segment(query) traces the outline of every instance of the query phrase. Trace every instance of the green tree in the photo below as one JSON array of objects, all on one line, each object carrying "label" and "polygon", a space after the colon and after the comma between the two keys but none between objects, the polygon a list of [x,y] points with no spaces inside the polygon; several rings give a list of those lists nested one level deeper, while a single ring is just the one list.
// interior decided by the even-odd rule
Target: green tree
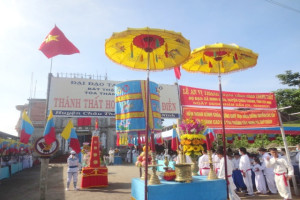
[{"label": "green tree", "polygon": [[290,108],[283,111],[287,113],[292,113],[299,112],[300,110],[300,89],[277,89],[279,90],[275,91],[276,100],[279,108],[280,107],[293,106]]},{"label": "green tree", "polygon": [[291,89],[278,89],[278,90],[274,92],[276,96],[276,100],[279,108],[280,107],[293,106],[290,108],[283,111],[286,113],[292,113],[299,112],[300,110],[300,73],[298,72],[292,73],[292,71],[291,70],[287,70],[284,74],[278,74],[277,77],[281,82],[283,84],[290,86],[298,86],[298,89],[293,88]]},{"label": "green tree", "polygon": [[281,83],[285,85],[292,86],[298,86],[299,90],[300,88],[300,73],[298,72],[292,73],[292,71],[291,70],[287,70],[285,74],[279,74],[278,73],[277,78],[279,78],[280,81],[281,79]]}]

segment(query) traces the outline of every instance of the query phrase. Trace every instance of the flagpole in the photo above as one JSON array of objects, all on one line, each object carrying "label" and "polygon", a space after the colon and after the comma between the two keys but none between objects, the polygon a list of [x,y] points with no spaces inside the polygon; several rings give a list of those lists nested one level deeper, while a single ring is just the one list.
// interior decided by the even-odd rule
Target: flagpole
[{"label": "flagpole", "polygon": [[[46,200],[47,187],[48,169],[49,161],[49,157],[41,157],[41,163],[40,180],[40,200]],[[52,73],[51,74],[52,68],[52,57],[51,60],[50,71],[48,75],[47,93],[46,105],[45,120],[45,125],[46,127],[47,118],[49,103],[49,96],[51,83]]]},{"label": "flagpole", "polygon": [[50,70],[50,74],[52,71],[52,66],[53,58],[51,58]]}]

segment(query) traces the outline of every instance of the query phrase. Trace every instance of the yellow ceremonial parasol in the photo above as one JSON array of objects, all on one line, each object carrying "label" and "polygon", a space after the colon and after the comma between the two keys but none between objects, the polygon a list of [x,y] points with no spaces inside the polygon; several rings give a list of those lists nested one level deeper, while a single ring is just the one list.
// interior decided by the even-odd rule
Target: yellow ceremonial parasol
[{"label": "yellow ceremonial parasol", "polygon": [[[146,102],[147,106],[146,116],[146,138],[148,138],[149,131],[148,121],[149,115],[149,71],[158,71],[172,68],[181,64],[187,60],[190,55],[190,47],[189,40],[185,39],[181,34],[177,32],[159,29],[152,29],[147,27],[145,28],[129,28],[125,31],[113,34],[105,43],[105,52],[108,57],[115,62],[135,70],[147,70],[147,98]],[[147,199],[147,188],[148,160],[146,159],[145,173],[145,199]],[[148,158],[148,139],[146,139],[146,158]],[[153,136],[151,136],[151,143],[153,143]]]},{"label": "yellow ceremonial parasol", "polygon": [[182,68],[189,72],[197,72],[213,74],[217,74],[228,73],[239,70],[243,70],[255,66],[257,62],[258,54],[254,53],[252,50],[241,47],[234,44],[230,45],[221,43],[215,43],[217,44],[207,45],[203,46],[192,51],[191,55],[188,61],[183,64]]},{"label": "yellow ceremonial parasol", "polygon": [[185,70],[189,72],[197,72],[211,74],[218,74],[219,80],[220,99],[221,109],[222,124],[223,134],[223,147],[225,162],[225,174],[227,180],[227,167],[225,133],[224,113],[223,108],[222,83],[221,85],[221,74],[223,74],[254,67],[257,63],[258,54],[249,49],[241,47],[235,44],[229,44],[218,43],[210,45],[205,45],[192,51],[191,55],[188,61],[183,64],[182,67]]},{"label": "yellow ceremonial parasol", "polygon": [[187,60],[190,54],[190,47],[189,40],[185,39],[181,34],[173,31],[169,31],[160,29],[151,29],[147,27],[138,29],[130,28],[123,32],[115,33],[110,38],[106,40],[105,45],[105,52],[108,57],[115,62],[119,64],[123,65],[132,69],[141,70],[146,70],[157,71],[161,70],[170,69],[182,63]]}]

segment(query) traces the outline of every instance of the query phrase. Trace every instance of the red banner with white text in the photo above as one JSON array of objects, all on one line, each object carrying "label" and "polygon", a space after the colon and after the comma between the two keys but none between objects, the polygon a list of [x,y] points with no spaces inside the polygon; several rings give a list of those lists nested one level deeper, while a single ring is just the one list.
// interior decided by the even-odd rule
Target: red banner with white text
[{"label": "red banner with white text", "polygon": [[[225,126],[227,128],[245,128],[270,127],[279,126],[278,116],[276,110],[250,110],[246,111],[234,110],[224,110],[224,114]],[[207,127],[212,128],[221,128],[222,126],[221,110],[219,109],[198,108],[192,107],[183,107],[183,118],[186,119],[190,118],[202,120],[204,121]]]},{"label": "red banner with white text", "polygon": [[[276,108],[277,106],[274,93],[250,93],[230,92],[222,92],[223,96],[223,107],[231,107],[260,108]],[[184,86],[180,86],[181,105],[200,106],[220,106],[220,95],[219,91],[213,90],[209,90]]]}]

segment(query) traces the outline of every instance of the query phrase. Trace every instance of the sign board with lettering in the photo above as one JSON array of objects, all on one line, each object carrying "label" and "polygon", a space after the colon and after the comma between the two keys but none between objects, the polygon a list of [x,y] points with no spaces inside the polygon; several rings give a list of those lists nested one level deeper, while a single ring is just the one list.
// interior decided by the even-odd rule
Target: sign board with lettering
[{"label": "sign board with lettering", "polygon": [[[222,91],[223,99],[223,103],[224,107],[230,107],[251,108],[276,108],[277,106],[274,93],[252,93],[232,92],[228,92]],[[191,106],[220,106],[220,95],[219,91],[196,88],[185,86],[180,86],[181,96],[181,103],[184,107],[186,105]]]},{"label": "sign board with lettering", "polygon": [[[115,95],[114,86],[122,81],[99,80],[76,78],[64,78],[52,77],[51,80],[48,110],[52,109],[54,116],[59,117],[114,117],[115,113]],[[163,118],[179,118],[180,109],[179,108],[179,99],[176,85],[159,84],[160,94],[161,114]]]},{"label": "sign board with lettering", "polygon": [[[249,110],[245,111],[235,110],[228,110],[224,109],[224,116],[225,124],[226,128],[251,128],[274,127],[279,126],[278,114],[276,110]],[[183,118],[186,119],[191,118],[202,120],[204,121],[207,127],[212,128],[222,128],[221,110],[219,109],[199,108],[189,107],[183,107]]]}]

